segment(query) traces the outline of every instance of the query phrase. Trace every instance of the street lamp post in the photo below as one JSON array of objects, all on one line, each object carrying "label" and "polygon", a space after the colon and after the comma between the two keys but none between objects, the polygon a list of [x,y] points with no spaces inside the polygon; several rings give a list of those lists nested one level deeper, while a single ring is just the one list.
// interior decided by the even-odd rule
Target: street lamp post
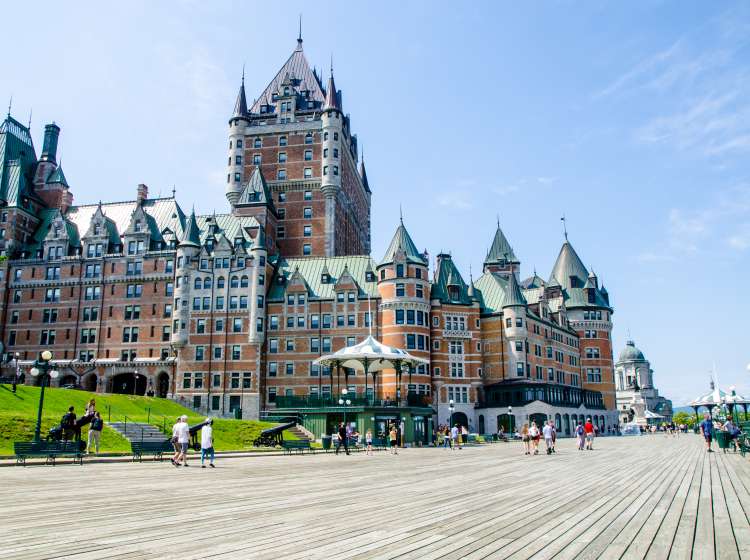
[{"label": "street lamp post", "polygon": [[134,373],[134,383],[133,394],[135,397],[137,390],[137,383],[138,375],[139,375],[137,370],[135,370]]},{"label": "street lamp post", "polygon": [[513,432],[513,426],[514,422],[513,421],[512,410],[512,406],[508,406],[508,421],[509,425],[508,434],[512,434]]},{"label": "street lamp post", "polygon": [[14,359],[14,372],[12,386],[12,393],[16,393],[17,388],[17,384],[20,378],[19,373],[18,361],[20,356],[19,352],[15,352]]},{"label": "street lamp post", "polygon": [[35,377],[41,376],[41,385],[40,398],[38,408],[38,414],[35,429],[34,441],[39,442],[41,439],[41,425],[45,386],[51,377],[53,379],[58,377],[59,372],[55,370],[51,370],[50,361],[52,358],[52,354],[49,350],[45,350],[41,354],[39,358],[35,361],[30,371],[31,375]]},{"label": "street lamp post", "polygon": [[351,405],[351,401],[345,397],[348,395],[348,390],[345,388],[341,390],[342,398],[339,398],[338,403],[339,405],[344,407],[344,424],[346,428],[346,410],[349,405]]},{"label": "street lamp post", "polygon": [[455,408],[453,399],[449,399],[449,408],[450,414],[449,427],[452,428],[453,426],[453,413]]}]

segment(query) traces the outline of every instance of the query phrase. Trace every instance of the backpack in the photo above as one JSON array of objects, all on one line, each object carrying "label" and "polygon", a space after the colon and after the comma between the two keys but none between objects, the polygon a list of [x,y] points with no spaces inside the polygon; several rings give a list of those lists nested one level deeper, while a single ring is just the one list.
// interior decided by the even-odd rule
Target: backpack
[{"label": "backpack", "polygon": [[66,427],[70,427],[72,423],[72,418],[70,413],[69,412],[65,414],[64,414],[61,420],[61,426]]},{"label": "backpack", "polygon": [[576,429],[576,434],[578,435],[582,435],[584,434],[584,430],[582,426],[579,425]]}]

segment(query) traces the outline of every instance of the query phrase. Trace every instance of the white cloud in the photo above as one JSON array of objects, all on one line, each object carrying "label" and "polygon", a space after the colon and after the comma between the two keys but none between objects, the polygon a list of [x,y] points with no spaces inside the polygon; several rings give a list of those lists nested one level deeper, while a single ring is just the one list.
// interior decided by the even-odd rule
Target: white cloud
[{"label": "white cloud", "polygon": [[750,248],[750,223],[743,224],[731,235],[726,240],[729,247],[741,251],[746,250]]},{"label": "white cloud", "polygon": [[518,192],[520,190],[520,186],[516,184],[508,184],[510,185],[505,185],[493,188],[492,190],[496,195],[504,196]]},{"label": "white cloud", "polygon": [[456,190],[440,193],[436,196],[436,201],[439,206],[463,210],[472,208],[472,203],[469,194],[465,191]]}]

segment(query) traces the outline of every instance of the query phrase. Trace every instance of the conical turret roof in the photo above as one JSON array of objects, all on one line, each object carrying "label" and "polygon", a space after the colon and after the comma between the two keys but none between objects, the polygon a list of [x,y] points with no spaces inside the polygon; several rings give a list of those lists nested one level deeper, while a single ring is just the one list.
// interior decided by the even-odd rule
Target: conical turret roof
[{"label": "conical turret roof", "polygon": [[496,264],[502,261],[514,263],[520,263],[502,230],[498,221],[498,223],[494,238],[485,260],[485,264]]},{"label": "conical turret roof", "polygon": [[55,183],[61,184],[67,186],[69,186],[66,179],[61,166],[57,166],[54,170],[50,175],[46,181],[46,183],[50,184]]},{"label": "conical turret roof", "polygon": [[233,114],[233,118],[244,117],[248,114],[246,98],[244,83],[244,71],[243,73],[242,82],[237,97]]},{"label": "conical turret roof", "polygon": [[508,279],[508,285],[503,303],[503,308],[518,306],[526,306],[527,302],[521,291],[520,287],[517,281],[515,274],[511,273]]},{"label": "conical turret roof", "polygon": [[420,254],[416,246],[410,236],[402,221],[397,229],[387,250],[379,266],[389,264],[393,262],[398,251],[403,250],[407,261],[417,263],[423,265],[427,264],[422,254]]},{"label": "conical turret roof", "polygon": [[180,241],[179,246],[191,246],[200,247],[200,231],[197,222],[194,210],[193,210],[186,224],[182,239]]},{"label": "conical turret roof", "polygon": [[364,160],[363,158],[362,160],[359,167],[359,173],[364,187],[367,192],[371,192],[369,185],[369,183],[366,172]]},{"label": "conical turret roof", "polygon": [[323,109],[326,110],[333,109],[341,111],[341,107],[338,92],[336,88],[334,78],[332,70],[327,84],[325,102]]},{"label": "conical turret roof", "polygon": [[561,249],[553,268],[550,280],[551,282],[553,275],[562,286],[568,289],[573,288],[581,288],[586,282],[589,275],[587,270],[580,258],[569,242],[566,240]]}]

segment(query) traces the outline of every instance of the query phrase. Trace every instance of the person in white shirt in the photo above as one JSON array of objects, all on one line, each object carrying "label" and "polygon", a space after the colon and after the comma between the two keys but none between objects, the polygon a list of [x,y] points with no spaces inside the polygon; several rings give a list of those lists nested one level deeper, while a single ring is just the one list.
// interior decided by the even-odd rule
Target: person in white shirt
[{"label": "person in white shirt", "polygon": [[545,424],[543,428],[543,436],[545,441],[546,451],[548,455],[552,453],[553,445],[553,435],[554,429],[551,421]]},{"label": "person in white shirt", "polygon": [[204,462],[206,455],[209,455],[209,465],[212,469],[215,467],[214,462],[215,453],[214,451],[212,433],[212,428],[213,420],[210,418],[206,418],[207,424],[201,428],[201,467],[206,469]]},{"label": "person in white shirt", "polygon": [[461,449],[460,445],[458,424],[456,425],[451,428],[451,438],[453,445],[452,450]]},{"label": "person in white shirt", "polygon": [[534,455],[538,454],[538,446],[540,437],[540,433],[538,428],[535,422],[532,422],[531,426],[529,430],[530,442],[534,450]]},{"label": "person in white shirt", "polygon": [[183,466],[188,466],[186,459],[190,435],[189,432],[189,426],[187,423],[187,416],[183,415],[173,427],[173,442],[176,442],[177,451],[173,460],[173,464],[178,467],[180,466],[180,462],[182,461]]}]

